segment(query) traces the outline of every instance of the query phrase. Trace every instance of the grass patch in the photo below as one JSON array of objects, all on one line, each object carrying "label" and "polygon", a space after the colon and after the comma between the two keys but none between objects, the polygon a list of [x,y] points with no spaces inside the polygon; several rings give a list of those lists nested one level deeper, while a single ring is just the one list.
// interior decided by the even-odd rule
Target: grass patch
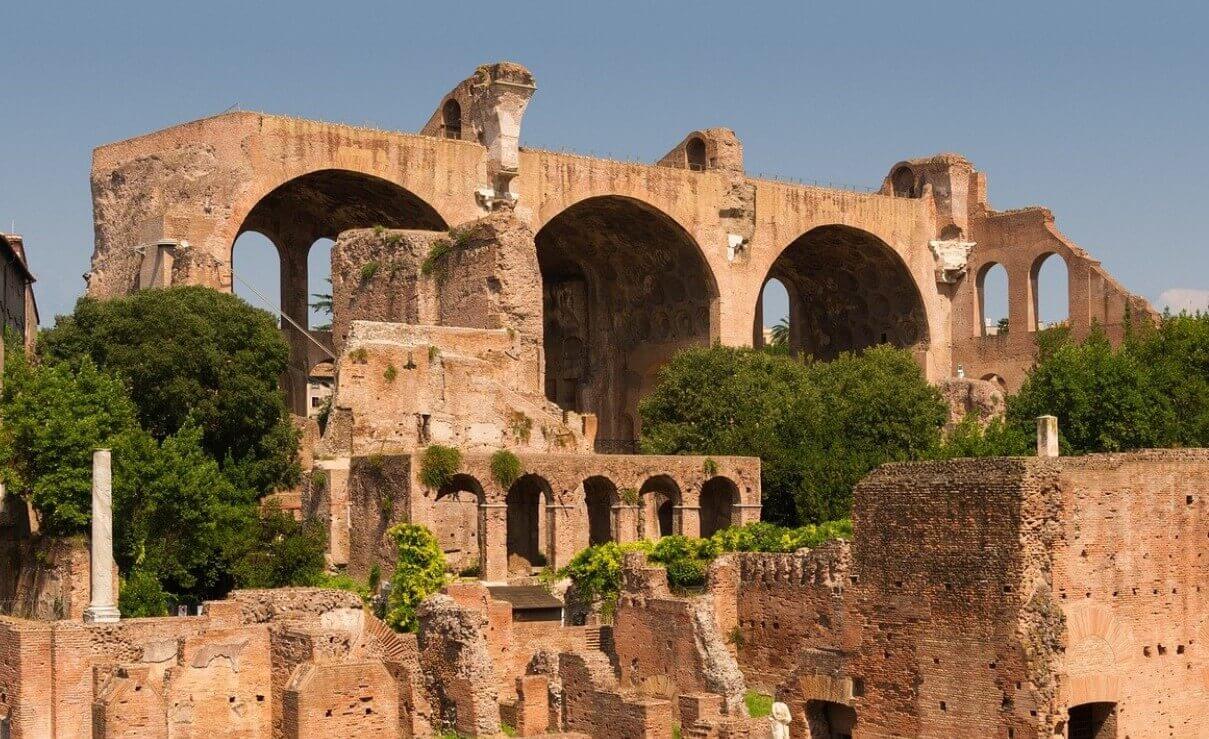
[{"label": "grass patch", "polygon": [[443,277],[442,260],[453,250],[454,246],[453,242],[448,239],[443,238],[436,241],[432,244],[428,253],[421,264],[421,271],[422,275],[427,276],[435,275],[439,278]]},{"label": "grass patch", "polygon": [[750,716],[755,718],[770,716],[774,697],[751,690],[747,690],[744,696],[744,701]]},{"label": "grass patch", "polygon": [[456,474],[461,464],[461,453],[457,448],[434,444],[426,448],[421,458],[420,475],[420,480],[424,485],[433,490],[438,490],[448,482],[449,478]]},{"label": "grass patch", "polygon": [[501,449],[493,453],[490,459],[490,467],[493,479],[504,489],[510,488],[515,481],[521,476],[522,472],[521,462],[517,456],[509,450]]},{"label": "grass patch", "polygon": [[380,263],[376,261],[371,261],[366,263],[361,267],[360,274],[360,278],[362,282],[368,282],[376,275],[380,267]]}]

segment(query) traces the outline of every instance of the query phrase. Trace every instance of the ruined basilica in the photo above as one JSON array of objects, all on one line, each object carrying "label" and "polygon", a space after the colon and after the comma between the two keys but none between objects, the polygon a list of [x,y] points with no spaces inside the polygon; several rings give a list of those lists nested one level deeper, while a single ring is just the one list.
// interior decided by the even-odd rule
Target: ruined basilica
[{"label": "ruined basilica", "polygon": [[[1020,385],[1034,358],[1039,265],[1055,255],[1067,264],[1071,332],[1080,337],[1099,324],[1113,338],[1154,310],[1061,234],[1047,209],[993,210],[985,175],[956,153],[895,162],[874,194],[748,177],[739,138],[726,128],[692,131],[655,164],[636,164],[519,147],[520,129],[536,81],[519,64],[485,64],[443,98],[417,135],[245,112],[231,112],[97,148],[91,170],[96,242],[86,291],[99,299],[175,284],[233,290],[232,248],[243,232],[263,233],[280,254],[282,327],[292,351],[283,387],[303,429],[304,484],[278,496],[284,507],[325,523],[329,565],[358,577],[393,565],[386,529],[401,521],[429,525],[455,569],[470,573],[424,603],[419,634],[394,634],[348,594],[324,590],[238,591],[198,616],[82,623],[87,586],[77,584],[67,619],[0,619],[0,737],[370,736],[497,736],[505,723],[523,736],[772,737],[770,719],[749,717],[743,694],[760,689],[788,706],[792,737],[1209,738],[1209,613],[1205,598],[1209,451],[1168,450],[1062,459],[1040,442],[1038,457],[884,465],[854,491],[854,539],[792,554],[728,554],[714,561],[703,594],[672,593],[663,570],[628,554],[613,623],[573,618],[532,577],[594,543],[699,534],[760,520],[760,460],[752,458],[638,455],[638,403],[672,354],[691,345],[763,345],[762,290],[774,278],[789,292],[790,349],[824,359],[885,342],[906,348],[958,409],[989,405]],[[307,255],[315,241],[332,238],[332,328],[308,327]],[[1008,272],[1010,333],[987,332],[983,279],[997,264]],[[434,443],[461,449],[462,468],[439,490],[421,483],[419,456]],[[323,365],[334,377],[331,411],[322,428],[306,415],[308,379]],[[525,474],[505,488],[492,477],[490,455],[501,448],[517,453]]]}]

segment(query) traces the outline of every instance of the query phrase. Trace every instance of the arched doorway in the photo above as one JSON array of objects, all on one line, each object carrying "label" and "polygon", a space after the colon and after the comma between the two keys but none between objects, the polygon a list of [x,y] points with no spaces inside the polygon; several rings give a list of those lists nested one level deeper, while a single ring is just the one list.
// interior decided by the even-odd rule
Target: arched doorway
[{"label": "arched doorway", "polygon": [[567,409],[598,415],[597,451],[635,451],[637,405],[656,369],[683,347],[709,344],[716,322],[718,287],[694,239],[669,216],[639,201],[615,195],[582,200],[548,222],[535,236],[543,284],[544,334],[547,397]]},{"label": "arched doorway", "polygon": [[[251,232],[263,235],[276,247],[280,262],[279,310],[285,317],[281,324],[291,348],[290,367],[283,381],[288,403],[294,413],[305,414],[307,356],[313,337],[309,335],[309,311],[308,259],[312,244],[321,239],[335,239],[347,229],[376,226],[433,230],[444,230],[448,227],[435,209],[406,189],[385,179],[353,171],[329,169],[317,171],[291,179],[269,192],[247,214],[236,236]],[[232,284],[241,284],[241,276],[233,267]]]},{"label": "arched doorway", "polygon": [[812,739],[851,739],[857,722],[857,716],[855,710],[851,707],[843,704],[827,701],[813,700],[806,703],[806,719],[808,734]]},{"label": "arched doorway", "polygon": [[479,528],[479,506],[485,499],[482,486],[475,477],[465,474],[455,474],[440,489],[434,502],[431,517],[431,530],[441,546],[450,570],[461,573],[481,569],[482,546]]},{"label": "arched doorway", "polygon": [[587,511],[589,536],[588,545],[593,546],[617,539],[613,517],[613,507],[619,501],[617,488],[609,479],[602,476],[592,476],[583,481]]},{"label": "arched doorway", "polygon": [[700,497],[700,536],[704,538],[732,525],[734,505],[739,502],[739,487],[730,479],[718,476],[711,479],[702,486]]},{"label": "arched doorway", "polygon": [[1068,712],[1068,728],[1067,735],[1068,739],[1113,739],[1117,738],[1116,715],[1116,704],[1109,702],[1097,702],[1078,705],[1070,708]]},{"label": "arched doorway", "polygon": [[681,504],[681,492],[676,482],[669,475],[658,475],[647,480],[639,490],[641,506],[640,534],[643,538],[655,540],[676,533],[678,521],[677,507]]},{"label": "arched doorway", "polygon": [[993,262],[982,266],[977,272],[975,285],[977,293],[974,336],[1008,335],[1010,329],[1008,318],[1010,314],[1009,307],[1009,282],[1006,270],[1002,265]]},{"label": "arched doorway", "polygon": [[1030,304],[1029,331],[1035,331],[1055,327],[1069,323],[1070,309],[1069,268],[1064,258],[1057,253],[1052,252],[1039,256],[1031,265],[1029,279]]},{"label": "arched doorway", "polygon": [[548,560],[546,546],[549,535],[543,536],[548,528],[546,504],[553,502],[553,494],[548,482],[536,474],[527,474],[518,479],[509,489],[506,499],[506,542],[509,575],[531,575],[534,569],[545,566]]},{"label": "arched doorway", "polygon": [[[913,277],[899,256],[886,244],[870,233],[846,226],[831,225],[815,228],[799,237],[783,251],[770,268],[766,280],[776,279],[786,287],[789,307],[788,345],[792,354],[805,353],[822,360],[829,360],[846,351],[857,351],[881,343],[907,348],[925,346],[928,340],[927,320],[922,300]],[[753,337],[758,347],[763,345],[762,329]]]}]

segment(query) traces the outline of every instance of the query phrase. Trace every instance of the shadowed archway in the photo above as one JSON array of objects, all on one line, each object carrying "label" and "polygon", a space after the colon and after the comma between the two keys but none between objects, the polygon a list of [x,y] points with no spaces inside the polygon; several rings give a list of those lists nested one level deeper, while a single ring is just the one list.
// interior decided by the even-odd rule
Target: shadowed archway
[{"label": "shadowed archway", "polygon": [[[843,352],[859,350],[880,344],[908,347],[925,346],[928,341],[928,323],[921,296],[910,271],[893,249],[871,233],[847,226],[829,225],[810,230],[786,247],[770,268],[765,281],[775,279],[785,286],[789,302],[788,341],[790,352],[809,354],[820,360],[831,360]],[[752,342],[757,348],[764,345],[762,310],[758,309]]]},{"label": "shadowed archway", "polygon": [[536,235],[537,253],[542,276],[547,397],[565,408],[599,416],[598,451],[635,451],[637,404],[658,368],[679,350],[692,345],[706,345],[716,333],[718,290],[711,271],[694,239],[669,216],[638,200],[617,196],[603,196],[580,201],[549,221]]}]

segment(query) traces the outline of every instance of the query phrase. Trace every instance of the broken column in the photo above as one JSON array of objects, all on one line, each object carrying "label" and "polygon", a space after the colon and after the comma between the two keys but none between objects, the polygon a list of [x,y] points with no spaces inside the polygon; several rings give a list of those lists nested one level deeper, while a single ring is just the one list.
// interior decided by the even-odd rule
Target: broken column
[{"label": "broken column", "polygon": [[109,623],[118,621],[121,615],[114,602],[113,573],[114,568],[112,526],[112,490],[111,453],[106,448],[94,451],[91,510],[91,601],[84,613],[84,621],[96,623]]},{"label": "broken column", "polygon": [[1037,416],[1037,456],[1042,457],[1055,458],[1059,456],[1059,448],[1057,418],[1051,415]]}]

